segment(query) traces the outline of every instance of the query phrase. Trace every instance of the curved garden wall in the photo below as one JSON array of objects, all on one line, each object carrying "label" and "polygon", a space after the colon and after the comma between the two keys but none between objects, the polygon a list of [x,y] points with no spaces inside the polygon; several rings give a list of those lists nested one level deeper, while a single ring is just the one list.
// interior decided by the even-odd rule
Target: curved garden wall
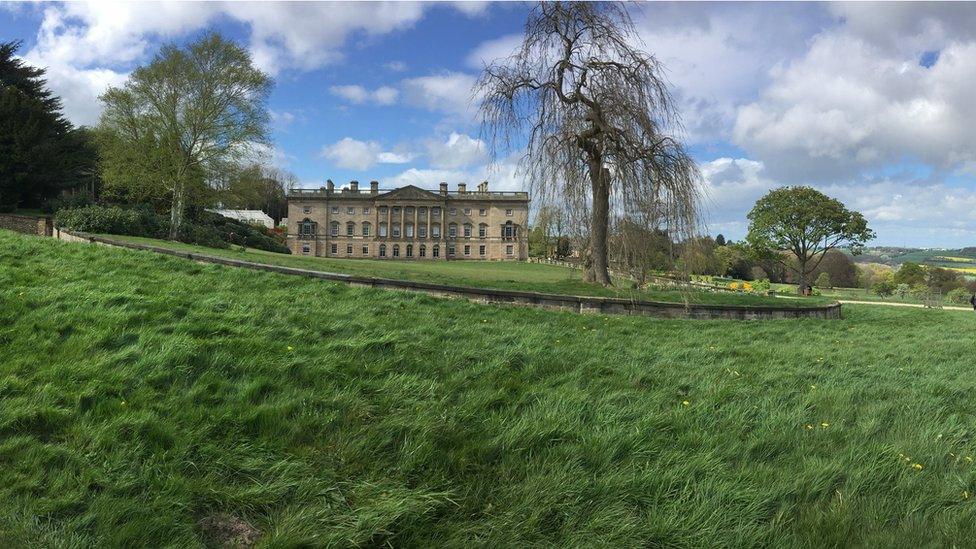
[{"label": "curved garden wall", "polygon": [[114,240],[98,236],[57,231],[56,237],[64,240],[81,241],[154,252],[203,262],[341,282],[356,286],[418,292],[440,297],[462,298],[481,303],[517,305],[581,313],[638,315],[667,318],[753,320],[789,319],[802,318],[841,319],[841,305],[837,303],[823,306],[808,307],[684,304],[601,297],[579,296],[447,285],[442,284],[368,277],[295,268],[217,257],[141,244]]}]

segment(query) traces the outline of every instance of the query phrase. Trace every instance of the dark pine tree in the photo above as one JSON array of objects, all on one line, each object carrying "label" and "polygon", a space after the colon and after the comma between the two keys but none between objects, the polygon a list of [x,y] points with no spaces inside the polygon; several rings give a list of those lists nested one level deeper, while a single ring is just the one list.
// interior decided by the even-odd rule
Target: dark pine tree
[{"label": "dark pine tree", "polygon": [[30,66],[15,56],[21,44],[17,41],[0,43],[0,211],[8,211],[21,207],[39,207],[46,201],[57,196],[64,189],[74,188],[90,182],[95,170],[95,151],[88,131],[73,128],[61,113],[62,101],[47,88],[43,69]]}]

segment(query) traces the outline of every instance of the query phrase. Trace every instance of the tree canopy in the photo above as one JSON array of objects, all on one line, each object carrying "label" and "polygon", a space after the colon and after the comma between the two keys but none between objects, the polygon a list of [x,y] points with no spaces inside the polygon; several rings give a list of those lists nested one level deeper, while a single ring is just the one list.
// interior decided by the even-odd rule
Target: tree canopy
[{"label": "tree canopy", "polygon": [[772,257],[794,271],[799,290],[808,284],[808,275],[818,267],[827,251],[842,246],[848,247],[855,256],[861,252],[865,243],[875,237],[861,213],[849,210],[839,201],[809,187],[796,186],[774,189],[758,200],[748,215],[750,222],[747,241],[755,253]]},{"label": "tree canopy", "polygon": [[693,232],[698,218],[700,172],[679,139],[681,123],[660,62],[634,45],[641,43],[624,4],[607,2],[541,2],[534,8],[527,21],[521,46],[508,58],[486,67],[476,88],[482,98],[480,108],[484,132],[495,156],[501,151],[526,145],[522,164],[536,202],[555,201],[565,208],[590,213],[573,217],[589,218],[586,279],[610,285],[608,261],[610,214],[619,215],[650,230],[662,229],[678,239]]},{"label": "tree canopy", "polygon": [[100,125],[100,137],[104,155],[103,170],[106,186],[133,199],[160,201],[170,206],[170,238],[177,238],[187,206],[207,196],[208,184],[219,178],[229,164],[243,163],[268,143],[268,116],[266,103],[272,84],[270,77],[254,67],[247,50],[215,34],[210,34],[182,49],[172,45],[164,46],[149,65],[136,69],[122,88],[110,88],[102,97],[105,106]]}]

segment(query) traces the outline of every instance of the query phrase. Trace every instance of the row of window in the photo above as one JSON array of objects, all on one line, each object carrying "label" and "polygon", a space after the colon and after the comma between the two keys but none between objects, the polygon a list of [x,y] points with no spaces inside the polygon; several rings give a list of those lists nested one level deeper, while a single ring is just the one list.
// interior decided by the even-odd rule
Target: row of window
[{"label": "row of window", "polygon": [[[501,236],[507,238],[515,237],[516,227],[509,222],[502,226]],[[313,222],[304,221],[300,227],[300,235],[314,235],[314,230],[311,226]],[[403,233],[406,238],[414,238],[414,223],[406,223],[403,227]],[[346,222],[345,236],[356,236],[356,222]],[[360,223],[361,236],[371,236],[372,225],[368,222]],[[430,227],[431,238],[440,238],[440,224],[434,222]],[[478,238],[484,238],[488,237],[488,224],[478,224]],[[448,236],[455,239],[458,235],[458,226],[455,222],[448,225]],[[330,225],[330,234],[334,237],[339,236],[340,222],[332,221]],[[462,236],[469,239],[472,235],[473,225],[465,223],[462,228]],[[401,237],[401,223],[392,223],[392,237]],[[379,237],[388,237],[387,222],[380,222],[379,227]],[[417,236],[421,238],[427,238],[427,225],[418,225],[417,230]],[[309,227],[308,232],[304,232],[307,225]]]},{"label": "row of window", "polygon": [[[405,257],[413,257],[414,249],[414,245],[408,244],[405,247]],[[419,258],[427,257],[427,245],[419,245]],[[392,257],[400,257],[400,246],[395,243],[392,247]],[[379,247],[379,257],[387,257],[387,245],[381,244]],[[440,246],[435,244],[432,248],[432,257],[436,258],[440,257]],[[463,256],[470,256],[472,249],[471,245],[463,245]],[[346,255],[350,256],[354,254],[354,245],[346,244]],[[486,256],[487,249],[485,245],[479,245],[478,250],[479,256]],[[360,250],[363,256],[369,256],[369,245],[362,245]],[[510,256],[514,255],[514,245],[506,245],[506,255]],[[452,245],[448,247],[448,256],[456,256],[456,246]],[[331,255],[338,255],[338,244],[331,244]],[[305,254],[309,254],[312,247],[308,244],[303,244],[302,251]]]},{"label": "row of window", "polygon": [[[346,206],[346,213],[349,215],[355,215],[357,208],[352,206]],[[418,207],[417,212],[420,216],[425,217],[427,209],[426,207]],[[439,217],[441,212],[440,208],[436,207],[431,209],[432,216]],[[303,214],[312,214],[312,206],[303,206]],[[413,215],[414,211],[414,207],[406,207],[404,213],[409,216]],[[383,216],[388,214],[387,207],[384,206],[379,208],[379,214]],[[370,207],[361,207],[362,215],[370,215]],[[479,208],[479,216],[487,216],[488,212],[487,208]],[[331,213],[336,214],[340,213],[340,206],[331,206]],[[448,212],[450,216],[457,216],[457,208],[449,208]],[[514,215],[514,209],[505,209],[505,215],[509,217]],[[471,208],[463,208],[463,215],[471,216]],[[393,215],[400,215],[400,207],[393,207]]]}]

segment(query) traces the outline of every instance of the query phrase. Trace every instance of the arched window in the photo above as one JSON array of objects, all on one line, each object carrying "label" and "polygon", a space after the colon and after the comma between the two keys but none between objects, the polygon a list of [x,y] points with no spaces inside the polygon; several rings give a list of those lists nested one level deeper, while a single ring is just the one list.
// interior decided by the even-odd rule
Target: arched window
[{"label": "arched window", "polygon": [[339,232],[339,223],[336,221],[334,221],[330,223],[330,233],[332,237],[338,236]]},{"label": "arched window", "polygon": [[381,244],[379,248],[379,257],[386,257],[386,253],[387,249],[385,244]]},{"label": "arched window", "polygon": [[472,225],[468,223],[465,223],[463,227],[463,236],[466,238],[470,238],[472,234]]},{"label": "arched window", "polygon": [[440,238],[441,234],[441,227],[439,223],[433,223],[431,226],[431,237],[434,238]]},{"label": "arched window", "polygon": [[392,236],[396,238],[400,237],[401,232],[400,229],[401,227],[399,223],[393,223],[392,228]]},{"label": "arched window", "polygon": [[413,223],[406,223],[405,226],[405,236],[408,238],[413,238],[414,234],[414,227]]},{"label": "arched window", "polygon": [[487,237],[488,229],[488,225],[483,223],[479,225],[479,235],[478,233],[479,238],[485,238]]},{"label": "arched window", "polygon": [[455,223],[450,223],[449,226],[448,237],[453,238],[457,237],[457,224]]},{"label": "arched window", "polygon": [[407,244],[406,247],[406,257],[413,257],[413,245],[411,244]]},{"label": "arched window", "polygon": [[419,250],[419,257],[423,258],[426,257],[426,246],[424,245],[420,245]]},{"label": "arched window", "polygon": [[399,245],[395,244],[393,246],[392,253],[393,257],[399,257],[400,253],[400,250]]},{"label": "arched window", "polygon": [[368,222],[364,222],[363,224],[362,222],[362,236],[370,236],[371,226],[372,225]]},{"label": "arched window", "polygon": [[379,225],[379,236],[382,237],[387,237],[388,235],[388,230],[387,223],[382,221]]},{"label": "arched window", "polygon": [[316,230],[316,223],[307,218],[305,218],[299,225],[299,235],[304,238],[310,238],[315,236]]},{"label": "arched window", "polygon": [[434,245],[433,248],[433,252],[432,256],[437,259],[440,255],[440,250],[439,245]]},{"label": "arched window", "polygon": [[502,226],[502,238],[513,238],[515,235],[515,227],[510,220]]},{"label": "arched window", "polygon": [[351,221],[346,223],[346,236],[354,236],[355,232],[355,223]]}]

